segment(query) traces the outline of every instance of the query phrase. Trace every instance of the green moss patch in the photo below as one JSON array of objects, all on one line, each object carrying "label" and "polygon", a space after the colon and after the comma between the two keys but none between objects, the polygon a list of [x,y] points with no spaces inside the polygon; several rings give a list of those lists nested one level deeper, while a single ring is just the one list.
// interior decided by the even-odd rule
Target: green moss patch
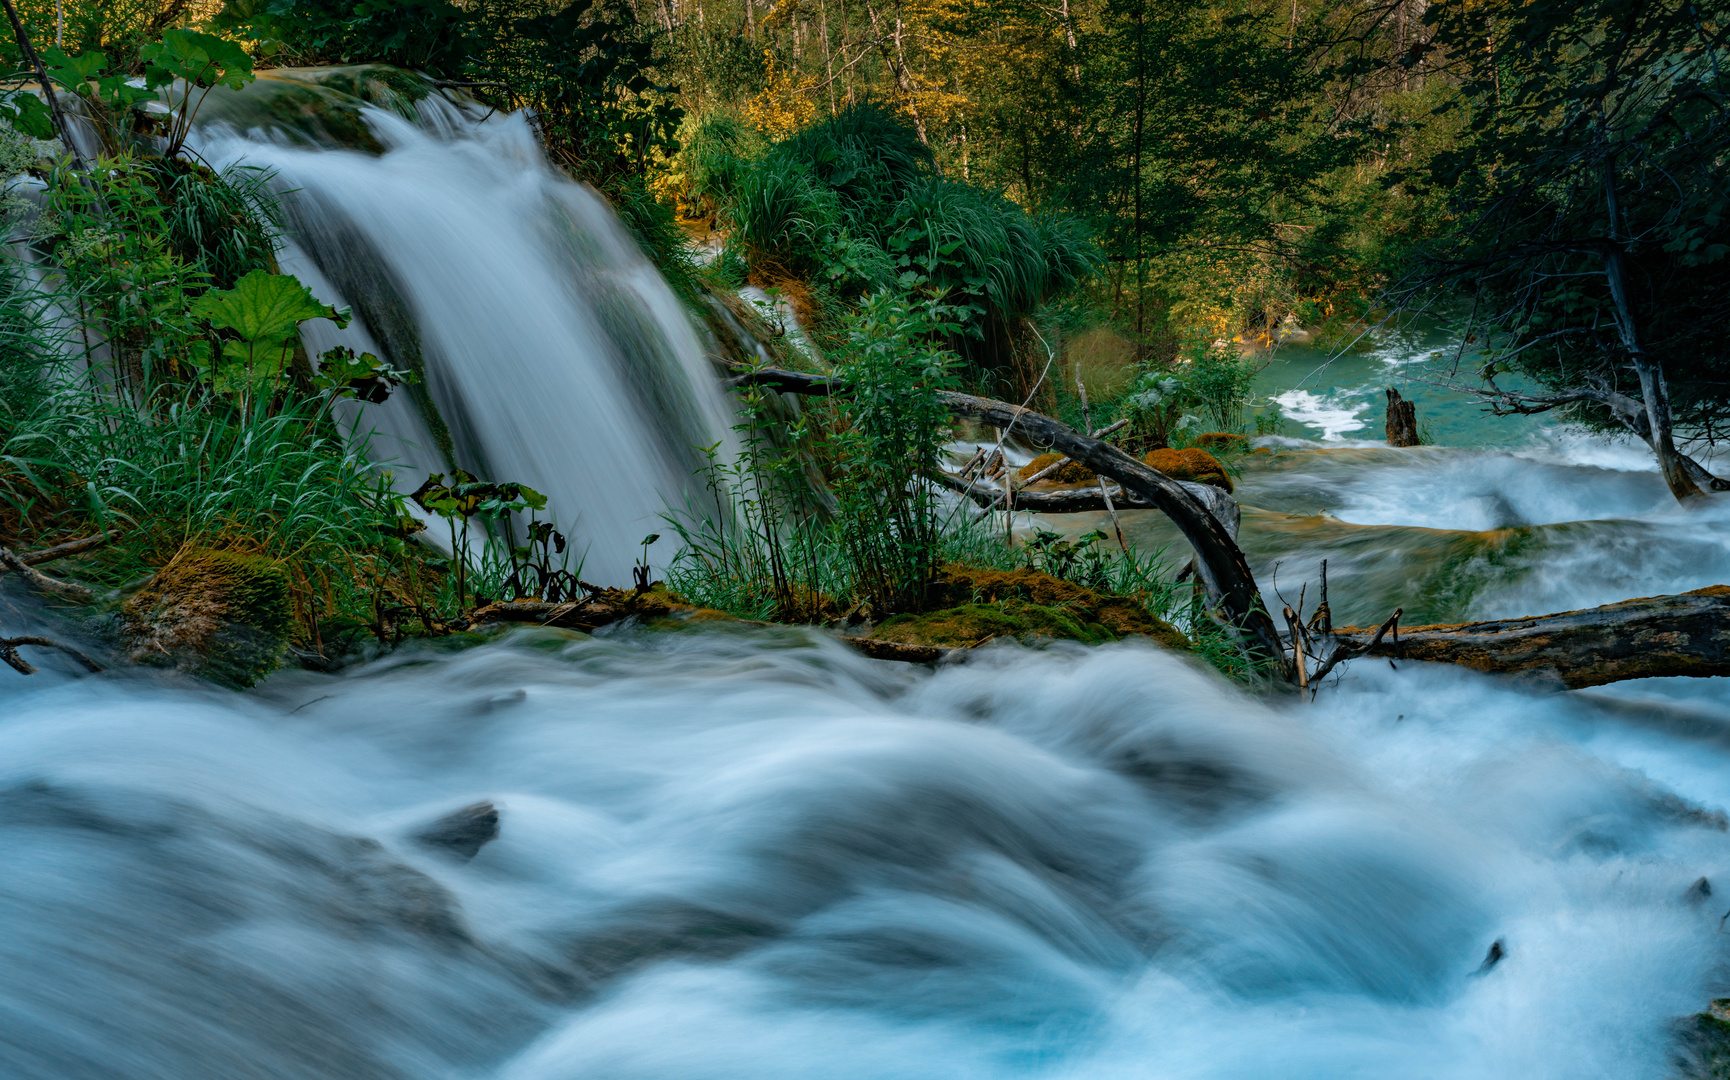
[{"label": "green moss patch", "polygon": [[1053,638],[1100,644],[1143,635],[1169,648],[1188,649],[1190,642],[1178,631],[1131,599],[1105,595],[1027,567],[1004,571],[949,565],[942,570],[936,584],[934,602],[947,605],[927,613],[898,615],[880,624],[870,636],[878,640],[955,647],[970,646],[991,638],[1012,637],[1018,639]]}]

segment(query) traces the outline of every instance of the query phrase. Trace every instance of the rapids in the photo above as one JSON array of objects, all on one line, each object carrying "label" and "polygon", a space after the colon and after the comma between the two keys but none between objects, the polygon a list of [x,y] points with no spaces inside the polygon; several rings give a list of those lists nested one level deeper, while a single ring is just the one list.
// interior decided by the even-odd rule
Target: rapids
[{"label": "rapids", "polygon": [[[0,1074],[12,1078],[268,1078],[1201,1077],[1665,1077],[1673,1022],[1726,987],[1722,893],[1690,903],[1693,881],[1730,882],[1730,713],[1669,690],[1536,696],[1461,671],[1361,664],[1313,705],[1268,706],[1151,647],[996,649],[937,672],[864,660],[812,631],[754,630],[604,635],[536,631],[463,652],[407,651],[339,676],[284,673],[245,697],[126,674],[77,679],[57,667],[0,683]],[[469,862],[414,839],[449,811],[485,800],[498,806],[501,833]]]},{"label": "rapids", "polygon": [[[0,1075],[10,1080],[709,1080],[812,1078],[1659,1080],[1673,1070],[1675,1021],[1730,989],[1724,910],[1730,906],[1730,697],[1720,680],[1656,681],[1558,695],[1436,666],[1358,662],[1311,703],[1259,699],[1152,645],[989,647],[938,671],[866,660],[815,631],[747,626],[652,632],[626,625],[595,636],[531,629],[465,651],[418,645],[335,675],[286,670],[244,696],[136,670],[83,678],[50,654],[35,677],[0,674]],[[682,484],[689,446],[724,426],[724,406],[674,300],[594,196],[552,176],[519,119],[471,117],[433,103],[409,117],[363,110],[381,154],[322,148],[261,129],[205,130],[206,153],[272,166],[291,193],[289,268],[364,317],[338,341],[419,352],[458,456],[552,493],[564,524],[598,536],[590,565],[612,568]],[[1730,580],[1722,518],[1672,508],[1649,465],[1627,449],[1528,423],[1493,448],[1376,449],[1346,437],[1373,431],[1379,382],[1400,357],[1370,356],[1355,382],[1282,386],[1307,434],[1243,476],[1244,540],[1264,585],[1290,593],[1328,557],[1338,618],[1368,620],[1404,603],[1410,621],[1555,609]],[[404,396],[359,421],[403,470],[442,468],[428,424]],[[454,811],[493,805],[499,834],[476,853],[429,841]],[[68,632],[24,600],[0,578],[0,623],[9,633]],[[1142,540],[1170,539],[1152,514],[1128,515]]]}]

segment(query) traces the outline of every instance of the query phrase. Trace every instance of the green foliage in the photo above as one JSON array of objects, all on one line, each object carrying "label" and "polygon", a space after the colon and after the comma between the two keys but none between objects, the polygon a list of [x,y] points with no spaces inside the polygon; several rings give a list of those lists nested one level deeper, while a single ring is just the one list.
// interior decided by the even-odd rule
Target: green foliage
[{"label": "green foliage", "polygon": [[217,330],[231,332],[220,340],[221,354],[213,356],[208,348],[193,351],[192,363],[206,374],[213,389],[223,393],[254,394],[266,387],[277,389],[297,346],[299,323],[316,318],[331,318],[339,327],[347,325],[349,315],[319,301],[294,276],[255,270],[242,277],[232,290],[209,290],[191,305],[188,314]]},{"label": "green foliage", "polygon": [[[1177,364],[1152,366],[1142,372],[1122,404],[1136,434],[1152,436],[1157,443],[1169,443],[1181,428],[1203,423],[1211,431],[1236,432],[1243,422],[1243,413],[1251,401],[1253,381],[1261,365],[1229,345],[1204,345],[1197,343],[1186,349]],[[1186,415],[1191,410],[1199,410],[1199,416]],[[1257,417],[1258,432],[1262,421]]]},{"label": "green foliage", "polygon": [[345,0],[228,0],[213,22],[219,28],[257,42],[259,52],[280,62],[304,65],[365,62],[381,62],[454,79],[463,76],[466,59],[479,43],[476,16],[481,8],[466,9],[444,0],[371,0],[356,5]]},{"label": "green foliage", "polygon": [[[1730,26],[1683,0],[1534,0],[1530,3],[1433,12],[1438,46],[1457,51],[1471,45],[1480,61],[1459,67],[1465,96],[1454,111],[1468,133],[1459,146],[1438,156],[1429,182],[1450,196],[1455,225],[1424,257],[1401,298],[1416,307],[1438,292],[1471,294],[1472,325],[1458,328],[1481,342],[1483,375],[1510,368],[1557,390],[1585,388],[1641,396],[1637,367],[1642,355],[1662,367],[1669,381],[1672,410],[1679,431],[1715,441],[1730,413],[1730,354],[1721,328],[1730,320],[1730,198],[1722,180],[1730,143]],[[1608,425],[1612,416],[1596,406],[1583,406],[1585,419]],[[1483,43],[1493,30],[1498,46],[1486,57]]]},{"label": "green foliage", "polygon": [[333,397],[346,397],[371,404],[382,404],[397,385],[417,383],[417,378],[413,372],[395,369],[371,353],[356,354],[352,348],[338,347],[321,354],[313,386]]},{"label": "green foliage", "polygon": [[931,152],[921,143],[906,114],[867,100],[807,126],[749,161],[739,155],[744,141],[730,124],[718,121],[714,136],[703,127],[685,170],[705,182],[698,194],[721,205],[720,220],[732,231],[731,242],[753,271],[771,280],[790,275],[825,285],[846,302],[858,302],[866,293],[913,290],[942,307],[947,341],[986,369],[1004,365],[1004,341],[991,336],[991,327],[1007,324],[1089,276],[1098,264],[1097,250],[1081,221],[1060,215],[1030,215],[995,192],[936,177]]},{"label": "green foliage", "polygon": [[942,313],[933,302],[911,302],[879,292],[867,298],[849,324],[847,357],[835,374],[853,391],[837,408],[843,413],[831,436],[838,536],[851,561],[852,595],[869,600],[879,612],[915,610],[923,604],[939,563],[939,501],[926,477],[938,468],[941,448],[953,424],[939,391],[954,388],[953,355],[928,343],[946,329]]},{"label": "green foliage", "polygon": [[[485,526],[498,525],[507,529],[510,514],[545,510],[547,498],[523,484],[484,482],[463,470],[455,469],[447,482],[443,474],[431,473],[410,497],[422,509],[446,520],[450,530],[451,548],[454,556],[456,604],[460,611],[467,603],[466,577],[468,566],[477,559],[471,547],[470,524],[478,518]],[[493,529],[489,526],[484,534],[489,538],[483,549],[489,553],[496,547],[492,540]],[[514,557],[507,555],[511,562],[514,577]]]}]

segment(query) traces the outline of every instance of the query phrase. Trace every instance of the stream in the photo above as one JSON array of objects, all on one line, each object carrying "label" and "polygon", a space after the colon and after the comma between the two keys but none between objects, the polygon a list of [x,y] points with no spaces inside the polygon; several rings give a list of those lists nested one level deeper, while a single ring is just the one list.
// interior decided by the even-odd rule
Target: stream
[{"label": "stream", "polygon": [[[1447,667],[1362,660],[1310,702],[1251,697],[1185,657],[1146,645],[991,645],[937,670],[868,660],[815,630],[745,626],[655,632],[624,624],[595,635],[531,628],[467,650],[420,644],[334,675],[286,670],[241,695],[142,670],[83,677],[52,653],[29,679],[0,671],[0,1075],[12,1080],[749,1080],[831,1078],[1638,1080],[1674,1075],[1676,1021],[1730,990],[1730,695],[1719,680],[1651,680],[1559,694]],[[601,430],[637,430],[640,457],[603,462],[553,493],[614,530],[594,550],[598,565],[631,548],[647,494],[678,492],[668,430],[709,430],[714,397],[690,360],[690,327],[659,322],[670,293],[608,247],[619,226],[540,163],[508,118],[410,122],[372,116],[384,154],[300,146],[235,129],[206,143],[268,159],[306,199],[286,262],[357,291],[387,277],[407,310],[429,312],[420,336],[460,452],[552,472],[583,460],[586,444],[523,438],[536,417],[573,407]],[[1239,484],[1245,546],[1265,587],[1293,595],[1327,558],[1336,622],[1377,621],[1399,604],[1410,622],[1543,612],[1730,581],[1724,517],[1678,510],[1636,449],[1534,420],[1476,439],[1471,415],[1418,401],[1444,446],[1377,449],[1379,388],[1398,363],[1366,353],[1308,383],[1301,355],[1263,377],[1294,401],[1281,453],[1253,458]],[[0,620],[11,634],[55,629],[6,577]],[[357,236],[388,255],[372,280],[334,256]],[[649,350],[662,390],[635,389],[617,365]],[[424,455],[427,433],[407,411],[386,434]],[[1139,541],[1169,542],[1167,526],[1146,512],[1126,516]]]}]

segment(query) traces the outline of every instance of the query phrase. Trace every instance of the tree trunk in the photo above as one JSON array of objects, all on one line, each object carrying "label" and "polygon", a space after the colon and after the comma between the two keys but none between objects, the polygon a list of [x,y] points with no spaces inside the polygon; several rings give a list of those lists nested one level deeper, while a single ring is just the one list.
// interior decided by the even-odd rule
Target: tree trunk
[{"label": "tree trunk", "polygon": [[[1369,649],[1367,655],[1459,664],[1483,672],[1537,675],[1556,678],[1569,690],[1629,679],[1664,676],[1730,676],[1730,587],[1719,585],[1679,595],[1636,599],[1594,608],[1548,615],[1465,624],[1421,626],[1400,631]],[[1372,629],[1346,628],[1334,631],[1341,644],[1364,646],[1376,632]]]},{"label": "tree trunk", "polygon": [[1421,445],[1415,415],[1415,406],[1413,402],[1403,399],[1395,388],[1387,388],[1386,440],[1391,447],[1411,447]]}]

